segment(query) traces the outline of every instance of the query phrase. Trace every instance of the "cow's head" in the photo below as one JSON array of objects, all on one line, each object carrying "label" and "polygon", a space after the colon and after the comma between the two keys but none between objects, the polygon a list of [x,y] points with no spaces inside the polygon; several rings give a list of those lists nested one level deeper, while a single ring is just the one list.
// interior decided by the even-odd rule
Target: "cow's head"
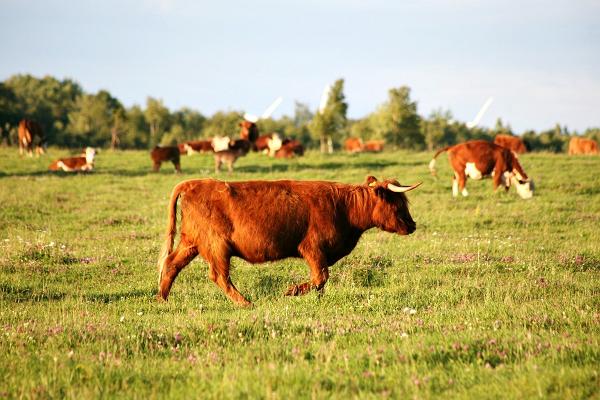
[{"label": "cow's head", "polygon": [[409,201],[404,193],[418,187],[421,183],[410,186],[404,186],[395,180],[378,181],[374,176],[368,176],[366,182],[366,184],[372,192],[375,199],[375,205],[372,216],[373,223],[382,230],[403,235],[412,234],[416,229],[416,224],[412,218],[409,211]]},{"label": "cow's head", "polygon": [[518,195],[524,199],[528,199],[532,198],[534,189],[534,184],[533,180],[527,177],[523,177],[516,169],[511,172],[507,171],[503,174],[502,178],[502,183],[505,187],[507,191],[511,185],[514,185]]},{"label": "cow's head", "polygon": [[94,162],[94,158],[96,154],[96,152],[94,148],[90,147],[86,147],[85,150],[85,154],[86,162],[87,164],[91,164]]},{"label": "cow's head", "polygon": [[258,128],[255,122],[247,120],[245,120],[239,123],[240,129],[240,137],[251,142],[255,142],[258,138],[259,134]]}]

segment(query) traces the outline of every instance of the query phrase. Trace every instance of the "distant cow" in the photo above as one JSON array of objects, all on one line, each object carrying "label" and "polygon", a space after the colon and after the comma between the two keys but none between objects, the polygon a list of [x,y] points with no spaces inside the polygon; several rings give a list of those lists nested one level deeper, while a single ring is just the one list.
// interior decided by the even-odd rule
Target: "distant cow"
[{"label": "distant cow", "polygon": [[598,147],[597,143],[593,140],[579,137],[572,137],[569,143],[568,154],[570,155],[589,154],[593,155],[598,154]]},{"label": "distant cow", "polygon": [[215,165],[215,173],[219,173],[222,164],[226,163],[228,167],[228,172],[231,173],[233,172],[233,165],[237,160],[239,158],[246,155],[250,150],[252,146],[251,142],[247,140],[243,139],[240,139],[230,142],[228,149],[219,151],[215,151],[214,155]]},{"label": "distant cow", "polygon": [[384,147],[384,143],[386,143],[382,140],[371,140],[364,143],[364,151],[367,152],[382,152]]},{"label": "distant cow", "polygon": [[52,171],[78,172],[81,171],[92,171],[94,166],[94,160],[96,152],[94,148],[90,147],[86,147],[83,154],[81,156],[73,157],[63,158],[56,160],[50,165],[48,169]]},{"label": "distant cow", "polygon": [[[229,273],[231,257],[239,257],[251,263],[262,263],[291,257],[304,258],[310,267],[310,281],[289,287],[285,295],[303,295],[314,289],[321,292],[329,276],[328,268],[353,250],[364,231],[376,227],[388,232],[406,235],[415,231],[416,225],[409,212],[407,196],[403,193],[416,188],[419,184],[404,187],[394,180],[378,181],[373,177],[368,177],[364,185],[355,185],[321,181],[269,181],[223,182],[211,179],[183,181],[173,189],[168,207],[168,224],[166,237],[159,259],[159,289],[158,298],[166,300],[176,275],[199,254],[209,263],[208,277],[219,286],[231,300],[241,305],[251,304],[238,291],[232,282]],[[181,196],[181,221],[180,240],[174,252],[173,247],[177,229],[177,203]]]},{"label": "distant cow", "polygon": [[46,138],[40,124],[35,121],[26,119],[22,119],[19,123],[18,128],[19,154],[22,156],[26,150],[30,157],[33,156],[33,148],[35,147],[36,155],[44,154],[46,146]]},{"label": "distant cow", "polygon": [[160,169],[162,162],[171,161],[173,164],[177,173],[181,173],[180,160],[180,152],[178,147],[174,146],[167,146],[163,147],[159,146],[155,146],[151,152],[151,157],[153,164],[153,171],[157,173]]},{"label": "distant cow", "polygon": [[199,140],[197,141],[189,141],[179,144],[178,146],[180,154],[184,154],[191,155],[195,153],[208,152],[213,152],[212,142],[209,140]]},{"label": "distant cow", "polygon": [[499,134],[495,136],[494,143],[498,145],[502,146],[511,150],[518,154],[522,154],[527,152],[526,146],[522,140],[518,137],[503,134]]},{"label": "distant cow", "polygon": [[304,155],[304,147],[299,141],[295,140],[287,140],[280,148],[280,149],[275,152],[275,158],[292,158],[296,156],[300,156]]},{"label": "distant cow", "polygon": [[229,149],[230,145],[233,141],[227,136],[215,136],[211,141],[211,145],[212,147],[214,152],[217,152]]},{"label": "distant cow", "polygon": [[249,120],[245,120],[239,123],[240,128],[240,132],[239,134],[241,139],[249,140],[252,145],[258,139],[259,135],[259,131],[257,126],[255,122],[247,121]]},{"label": "distant cow", "polygon": [[429,165],[430,172],[435,176],[435,159],[441,153],[447,151],[449,160],[454,172],[452,191],[455,198],[460,190],[463,196],[469,196],[465,186],[467,177],[478,180],[485,176],[492,176],[495,191],[501,184],[507,191],[511,184],[515,185],[517,192],[524,200],[533,197],[533,183],[528,177],[521,166],[515,154],[510,150],[501,146],[482,140],[475,140],[441,149],[435,154]]},{"label": "distant cow", "polygon": [[355,153],[362,152],[363,150],[363,142],[361,138],[351,137],[350,137],[345,140],[344,145],[345,150],[350,153]]}]

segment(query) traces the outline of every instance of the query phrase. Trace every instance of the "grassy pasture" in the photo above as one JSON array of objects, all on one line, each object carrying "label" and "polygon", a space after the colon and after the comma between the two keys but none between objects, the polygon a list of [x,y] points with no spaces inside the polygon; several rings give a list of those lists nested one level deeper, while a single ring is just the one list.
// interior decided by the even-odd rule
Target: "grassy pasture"
[{"label": "grassy pasture", "polygon": [[207,277],[207,265],[199,258],[183,271],[174,285],[169,303],[156,303],[156,261],[166,221],[166,207],[171,188],[183,179],[214,176],[211,156],[182,157],[183,174],[177,177],[166,163],[159,174],[151,174],[148,152],[100,152],[94,173],[86,174],[49,174],[45,170],[52,158],[68,154],[56,148],[40,159],[19,159],[15,148],[0,150],[0,397],[19,398],[355,398],[598,398],[600,391],[600,157],[570,157],[553,154],[522,155],[523,166],[537,184],[535,198],[523,202],[514,191],[493,193],[491,181],[468,182],[469,198],[451,198],[450,169],[444,155],[438,159],[438,180],[433,179],[426,170],[431,153],[388,152],[374,155],[337,154],[329,157],[314,153],[293,161],[272,160],[254,153],[238,161],[233,175],[221,174],[222,179],[320,179],[359,183],[368,175],[398,178],[402,183],[425,182],[409,196],[418,231],[406,238],[372,230],[365,234],[352,254],[331,268],[325,294],[292,298],[281,296],[289,284],[306,280],[309,271],[301,259],[252,266],[236,258],[233,263],[232,281],[255,305],[249,309],[236,308]]}]

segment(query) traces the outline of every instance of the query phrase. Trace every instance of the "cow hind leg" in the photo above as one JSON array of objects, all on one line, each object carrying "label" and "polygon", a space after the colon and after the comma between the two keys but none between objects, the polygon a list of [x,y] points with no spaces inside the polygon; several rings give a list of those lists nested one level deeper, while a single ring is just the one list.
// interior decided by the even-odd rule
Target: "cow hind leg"
[{"label": "cow hind leg", "polygon": [[181,169],[180,164],[179,162],[173,162],[175,169],[176,173],[181,173]]},{"label": "cow hind leg", "polygon": [[176,249],[168,255],[161,267],[159,282],[159,292],[157,297],[163,300],[167,300],[172,285],[179,272],[184,268],[197,256],[198,252],[197,247],[186,243],[180,242]]},{"label": "cow hind leg", "polygon": [[295,285],[291,285],[285,293],[286,296],[295,296],[307,294],[309,292],[314,289],[320,294],[321,294],[329,276],[328,268],[325,262],[311,258],[307,259],[310,269],[310,281]]},{"label": "cow hind leg", "polygon": [[232,301],[242,306],[250,306],[251,304],[237,289],[232,282],[229,274],[230,260],[229,258],[225,258],[218,260],[213,260],[209,261],[209,279],[219,286]]}]

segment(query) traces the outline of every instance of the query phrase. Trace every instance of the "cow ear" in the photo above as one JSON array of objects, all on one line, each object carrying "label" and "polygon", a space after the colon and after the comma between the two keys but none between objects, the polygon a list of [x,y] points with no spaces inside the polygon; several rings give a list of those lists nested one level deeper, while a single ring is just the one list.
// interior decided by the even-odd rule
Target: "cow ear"
[{"label": "cow ear", "polygon": [[367,176],[366,181],[366,185],[373,187],[378,181],[376,177],[372,176]]}]

